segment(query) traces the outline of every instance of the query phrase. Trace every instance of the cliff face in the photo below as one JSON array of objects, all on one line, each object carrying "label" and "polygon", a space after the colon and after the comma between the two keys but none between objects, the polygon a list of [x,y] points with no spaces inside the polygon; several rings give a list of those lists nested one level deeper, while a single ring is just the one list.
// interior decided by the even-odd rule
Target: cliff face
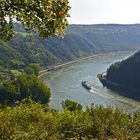
[{"label": "cliff face", "polygon": [[122,95],[133,98],[140,101],[140,67],[140,50],[133,55],[126,59],[121,61],[122,62],[117,62],[111,65],[107,70],[106,76],[104,77],[101,75],[98,77],[104,86],[108,87],[107,88],[119,91],[123,92],[122,93],[121,95]]}]

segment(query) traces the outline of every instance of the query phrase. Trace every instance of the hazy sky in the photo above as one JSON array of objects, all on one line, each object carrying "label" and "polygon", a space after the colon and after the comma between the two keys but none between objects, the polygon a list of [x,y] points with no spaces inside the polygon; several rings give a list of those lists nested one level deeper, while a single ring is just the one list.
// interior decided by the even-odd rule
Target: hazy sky
[{"label": "hazy sky", "polygon": [[71,16],[69,19],[69,23],[80,24],[88,24],[107,23],[121,23],[125,24],[136,23],[140,23],[140,0],[69,0],[72,8],[71,9],[69,12]]}]

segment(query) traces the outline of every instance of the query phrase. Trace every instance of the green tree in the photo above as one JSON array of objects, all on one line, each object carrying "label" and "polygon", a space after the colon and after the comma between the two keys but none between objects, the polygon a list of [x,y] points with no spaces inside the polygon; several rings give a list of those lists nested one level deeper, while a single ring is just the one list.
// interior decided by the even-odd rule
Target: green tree
[{"label": "green tree", "polygon": [[29,67],[33,69],[36,76],[37,76],[41,68],[40,64],[30,64]]},{"label": "green tree", "polygon": [[31,64],[25,68],[25,73],[31,75],[29,74],[33,75],[36,75],[37,76],[41,68],[42,67],[38,64]]},{"label": "green tree", "polygon": [[0,103],[5,103],[5,102],[9,104],[12,104],[19,99],[20,96],[19,95],[18,89],[15,82],[16,81],[10,80],[5,82],[4,81],[3,85],[0,85]]},{"label": "green tree", "polygon": [[50,90],[47,85],[44,84],[40,79],[35,76],[27,75],[22,75],[18,77],[17,80],[18,87],[21,95],[21,99],[28,98],[30,95],[31,99],[33,99],[35,101],[43,103],[47,103],[49,102],[50,94],[51,96]]},{"label": "green tree", "polygon": [[78,111],[76,110],[81,111],[82,109],[82,105],[76,102],[72,101],[68,99],[63,102],[62,103],[63,109],[66,109],[70,111]]},{"label": "green tree", "polygon": [[31,75],[35,75],[35,73],[34,69],[29,66],[27,66],[24,71],[25,71],[26,74]]},{"label": "green tree", "polygon": [[67,20],[68,15],[69,17],[68,10],[70,9],[68,0],[0,0],[0,35],[1,39],[6,40],[8,40],[12,38],[14,33],[14,24],[13,26],[14,21],[17,21],[23,24],[27,30],[37,32],[41,35],[39,36],[47,37],[51,35],[56,35],[65,33],[64,32],[64,30],[68,23]]},{"label": "green tree", "polygon": [[10,80],[6,81],[1,85],[0,86],[0,103],[4,103],[5,101],[9,104],[13,104],[17,101],[20,101],[26,98],[32,97],[31,98],[31,99],[37,102],[41,102],[41,103],[45,104],[49,102],[50,94],[51,96],[50,90],[42,81],[35,76],[27,75],[19,75],[16,80]]}]

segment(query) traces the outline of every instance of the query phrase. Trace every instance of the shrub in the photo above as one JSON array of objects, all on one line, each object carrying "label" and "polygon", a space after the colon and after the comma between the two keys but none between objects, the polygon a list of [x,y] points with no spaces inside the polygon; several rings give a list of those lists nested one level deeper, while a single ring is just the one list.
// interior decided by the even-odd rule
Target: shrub
[{"label": "shrub", "polygon": [[105,108],[100,106],[89,108],[85,111],[72,111],[66,110],[61,112],[59,111],[55,111],[49,108],[44,105],[30,101],[25,101],[14,107],[6,107],[0,109],[0,139],[5,140],[21,139],[28,140],[64,140],[62,139],[69,140],[92,140],[90,139],[97,140],[131,140],[135,139],[138,140],[140,137],[140,113],[128,114],[118,109],[109,108]]}]

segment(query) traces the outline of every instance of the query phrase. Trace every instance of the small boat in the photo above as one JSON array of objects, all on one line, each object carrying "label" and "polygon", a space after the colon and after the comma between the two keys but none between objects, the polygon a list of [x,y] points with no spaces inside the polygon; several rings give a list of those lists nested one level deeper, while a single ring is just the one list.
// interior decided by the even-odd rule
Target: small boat
[{"label": "small boat", "polygon": [[81,84],[84,88],[90,91],[91,89],[92,91],[92,86],[87,83],[87,81],[82,81]]}]

